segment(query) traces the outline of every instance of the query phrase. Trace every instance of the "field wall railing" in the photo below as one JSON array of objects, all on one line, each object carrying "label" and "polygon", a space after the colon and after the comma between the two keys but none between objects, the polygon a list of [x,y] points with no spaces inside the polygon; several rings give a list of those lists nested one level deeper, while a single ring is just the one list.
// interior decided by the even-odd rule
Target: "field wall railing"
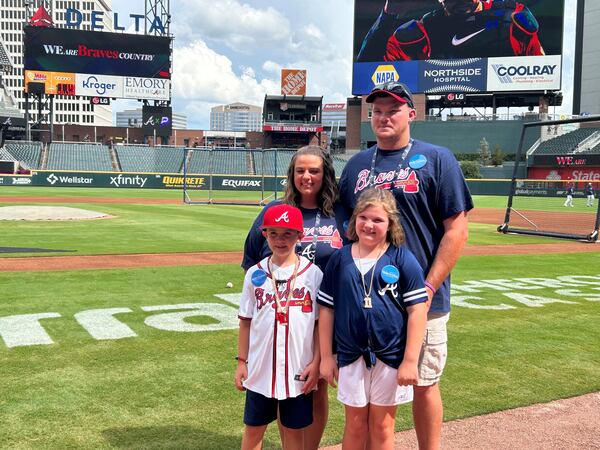
[{"label": "field wall railing", "polygon": [[[2,186],[31,186],[62,187],[84,187],[107,188],[183,189],[183,175],[179,173],[131,173],[97,172],[53,171],[37,170],[28,175],[0,175],[0,196]],[[233,191],[257,191],[263,190],[283,192],[286,178],[282,176],[275,177],[242,175],[213,175],[205,174],[196,174],[188,177],[188,189],[208,190],[211,182],[214,190]],[[507,195],[510,187],[510,180],[496,179],[468,179],[467,183],[473,195]]]}]

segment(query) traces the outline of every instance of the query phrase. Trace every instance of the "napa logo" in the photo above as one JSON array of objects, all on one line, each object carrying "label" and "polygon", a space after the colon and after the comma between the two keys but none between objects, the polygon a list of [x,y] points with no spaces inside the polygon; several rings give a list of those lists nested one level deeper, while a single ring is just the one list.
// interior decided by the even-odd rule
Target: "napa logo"
[{"label": "napa logo", "polygon": [[391,81],[396,81],[400,78],[394,66],[392,65],[379,65],[374,72],[371,78],[374,84],[377,85],[385,83]]}]

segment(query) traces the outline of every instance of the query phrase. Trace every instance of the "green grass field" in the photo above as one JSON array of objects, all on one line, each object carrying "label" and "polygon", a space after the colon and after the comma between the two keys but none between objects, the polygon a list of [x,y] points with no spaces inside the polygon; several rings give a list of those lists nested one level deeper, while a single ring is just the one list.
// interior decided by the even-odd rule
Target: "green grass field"
[{"label": "green grass field", "polygon": [[[0,272],[3,293],[0,307],[0,448],[96,449],[239,448],[242,429],[243,394],[235,390],[233,382],[236,348],[236,300],[241,288],[242,270],[234,265],[42,272]],[[600,390],[600,328],[595,325],[600,312],[600,274],[595,253],[568,254],[462,257],[453,273],[453,310],[450,325],[449,363],[442,382],[446,421]],[[260,209],[246,206],[105,204],[80,203],[72,205],[111,213],[116,219],[81,222],[0,222],[1,245],[70,249],[77,255],[189,251],[241,250],[247,229]],[[142,197],[151,193],[140,191],[1,188],[0,195]],[[470,224],[470,243],[480,245],[552,242],[542,238],[496,234],[494,225]],[[331,413],[323,444],[340,442],[344,412],[330,389]],[[411,428],[410,407],[399,408],[397,429]],[[476,206],[505,207],[505,198],[476,197]],[[266,448],[279,448],[275,426],[268,433]],[[177,193],[155,190],[157,198]],[[225,289],[226,282],[233,281],[234,289]],[[0,254],[3,258],[23,255]]]}]

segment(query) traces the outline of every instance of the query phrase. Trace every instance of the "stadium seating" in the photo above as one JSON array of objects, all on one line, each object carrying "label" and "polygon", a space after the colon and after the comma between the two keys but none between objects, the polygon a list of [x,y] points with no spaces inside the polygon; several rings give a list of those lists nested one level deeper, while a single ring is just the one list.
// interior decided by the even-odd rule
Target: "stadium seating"
[{"label": "stadium seating", "polygon": [[592,134],[598,130],[591,128],[580,128],[573,131],[549,140],[542,142],[535,151],[534,154],[563,154],[572,153],[582,141],[592,135]]},{"label": "stadium seating", "polygon": [[113,169],[108,147],[104,145],[85,143],[53,143],[49,145],[47,168],[49,170],[72,170],[95,171],[113,171]]},{"label": "stadium seating", "polygon": [[201,149],[195,149],[188,163],[187,171],[190,173],[215,174],[249,174],[247,155],[247,150],[223,149],[215,149],[211,150]]},{"label": "stadium seating", "polygon": [[13,158],[9,159],[20,161],[21,165],[29,169],[39,169],[42,150],[42,144],[39,142],[15,141],[6,141],[4,148]]},{"label": "stadium seating", "polygon": [[255,174],[258,175],[272,175],[276,172],[278,176],[285,176],[290,162],[295,150],[283,149],[273,150],[275,149],[267,149],[269,150],[257,151],[252,152],[254,162]]},{"label": "stadium seating", "polygon": [[122,171],[127,172],[175,173],[179,173],[182,169],[184,154],[184,147],[155,147],[127,145],[117,145],[115,149]]}]

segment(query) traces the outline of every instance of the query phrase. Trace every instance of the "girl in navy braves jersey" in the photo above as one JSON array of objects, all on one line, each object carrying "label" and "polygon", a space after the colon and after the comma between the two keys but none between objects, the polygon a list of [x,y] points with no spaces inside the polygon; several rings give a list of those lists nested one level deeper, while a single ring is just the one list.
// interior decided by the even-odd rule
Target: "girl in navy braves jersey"
[{"label": "girl in navy braves jersey", "polygon": [[[241,266],[247,270],[272,253],[262,232],[261,226],[265,213],[274,206],[284,203],[298,207],[302,211],[304,232],[298,251],[324,271],[330,257],[341,248],[346,241],[342,224],[345,216],[344,210],[338,202],[338,191],[332,159],[330,155],[317,146],[307,146],[299,149],[293,156],[288,167],[286,188],[283,201],[277,200],[268,204],[257,217],[246,238],[244,249],[244,256]],[[323,380],[319,380],[318,389],[314,396],[314,423],[306,430],[305,448],[310,449],[318,448],[327,421],[328,407],[327,383]]]},{"label": "girl in navy braves jersey", "polygon": [[[427,318],[427,297],[422,270],[412,253],[403,245],[404,235],[393,195],[387,190],[371,188],[365,191],[360,197],[348,226],[348,236],[353,242],[331,257],[325,272],[317,300],[321,306],[319,324],[321,356],[320,373],[333,387],[338,379],[338,398],[345,406],[346,423],[342,445],[344,449],[364,449],[367,444],[374,449],[393,449],[395,416],[397,405],[412,400],[412,386],[418,382],[418,361]],[[332,354],[331,341],[334,336],[337,343],[337,364]]]}]

